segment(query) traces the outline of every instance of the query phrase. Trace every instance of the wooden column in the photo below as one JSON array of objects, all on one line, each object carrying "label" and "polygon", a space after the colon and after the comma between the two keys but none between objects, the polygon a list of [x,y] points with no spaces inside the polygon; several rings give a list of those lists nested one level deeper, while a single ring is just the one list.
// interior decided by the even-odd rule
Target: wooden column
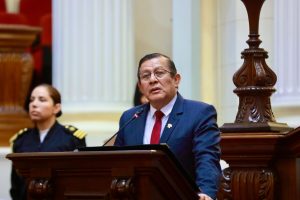
[{"label": "wooden column", "polygon": [[223,170],[223,175],[220,188],[218,195],[218,199],[249,200],[266,199],[264,200],[283,199],[288,199],[295,200],[300,198],[299,189],[300,182],[299,175],[299,129],[293,130],[284,123],[277,123],[271,107],[270,97],[275,91],[274,86],[277,80],[277,76],[267,65],[265,59],[268,58],[267,52],[259,46],[261,42],[258,32],[260,10],[265,0],[242,0],[247,10],[249,21],[249,38],[247,41],[249,47],[242,52],[242,57],[244,60],[242,67],[234,74],[233,81],[237,88],[233,91],[239,96],[239,103],[238,112],[234,123],[226,123],[221,127],[222,135],[221,145],[222,153],[222,157],[230,166]]},{"label": "wooden column", "polygon": [[233,81],[237,88],[233,91],[239,96],[239,103],[238,112],[234,123],[226,123],[221,127],[223,132],[248,132],[271,131],[275,131],[277,132],[291,130],[285,123],[280,123],[276,122],[272,109],[270,100],[270,96],[276,91],[274,87],[277,80],[277,76],[266,63],[265,59],[268,58],[268,52],[258,46],[261,42],[258,31],[259,27],[259,19],[261,8],[265,0],[242,0],[247,10],[249,22],[249,38],[247,41],[249,48],[245,49],[241,54],[244,62],[240,69],[233,75]]},{"label": "wooden column", "polygon": [[8,146],[10,137],[19,130],[26,127],[31,126],[31,122],[24,107],[25,102],[31,82],[33,70],[33,60],[29,50],[30,47],[40,29],[26,26],[16,25],[7,25],[1,24],[0,27],[0,146]]}]

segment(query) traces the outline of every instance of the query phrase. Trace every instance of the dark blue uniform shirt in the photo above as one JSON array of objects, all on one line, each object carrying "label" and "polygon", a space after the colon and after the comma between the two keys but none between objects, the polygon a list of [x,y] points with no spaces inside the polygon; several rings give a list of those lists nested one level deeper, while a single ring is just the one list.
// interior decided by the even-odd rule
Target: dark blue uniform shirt
[{"label": "dark blue uniform shirt", "polygon": [[[11,141],[13,146],[13,153],[32,152],[53,152],[68,151],[72,151],[78,148],[86,146],[85,138],[86,134],[83,132],[72,126],[63,126],[57,122],[50,128],[50,129],[42,143],[40,141],[40,137],[38,129],[24,129],[19,132],[15,136]],[[11,183],[11,188],[10,193],[13,200],[21,200],[26,199],[26,187],[23,178],[18,175],[12,166]]]}]

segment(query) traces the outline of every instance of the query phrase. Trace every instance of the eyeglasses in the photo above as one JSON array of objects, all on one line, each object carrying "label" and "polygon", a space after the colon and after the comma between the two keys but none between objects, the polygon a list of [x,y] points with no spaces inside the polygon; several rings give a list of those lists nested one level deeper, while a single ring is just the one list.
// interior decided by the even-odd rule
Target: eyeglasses
[{"label": "eyeglasses", "polygon": [[145,81],[149,81],[151,78],[152,74],[154,75],[156,79],[161,79],[165,77],[168,73],[172,74],[173,73],[169,71],[164,69],[158,69],[156,70],[152,71],[154,72],[143,72],[139,74],[139,76],[140,80]]}]

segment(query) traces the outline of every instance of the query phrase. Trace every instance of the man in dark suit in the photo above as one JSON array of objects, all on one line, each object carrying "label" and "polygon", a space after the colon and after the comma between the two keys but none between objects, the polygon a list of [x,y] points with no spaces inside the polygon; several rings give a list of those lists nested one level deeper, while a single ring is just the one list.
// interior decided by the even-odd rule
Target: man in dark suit
[{"label": "man in dark suit", "polygon": [[[206,200],[215,199],[217,193],[221,171],[220,166],[220,149],[219,145],[220,139],[220,133],[216,121],[217,115],[214,107],[205,103],[184,99],[178,92],[178,88],[181,78],[177,71],[173,61],[168,57],[162,54],[154,53],[145,56],[139,61],[138,76],[138,84],[140,89],[149,101],[149,103],[135,107],[124,112],[120,119],[120,131],[115,141],[115,146],[121,146],[162,143],[167,143],[171,150],[194,180],[200,189],[199,200]],[[128,123],[138,112],[139,116],[129,123]]]}]

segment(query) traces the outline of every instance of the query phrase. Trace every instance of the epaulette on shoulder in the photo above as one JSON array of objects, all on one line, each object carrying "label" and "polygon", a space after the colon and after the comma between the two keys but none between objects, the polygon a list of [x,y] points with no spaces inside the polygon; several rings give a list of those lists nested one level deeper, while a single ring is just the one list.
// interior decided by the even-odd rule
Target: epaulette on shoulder
[{"label": "epaulette on shoulder", "polygon": [[75,127],[71,125],[66,125],[65,128],[71,132],[74,136],[80,139],[82,139],[87,135],[84,131],[80,130]]},{"label": "epaulette on shoulder", "polygon": [[29,131],[29,129],[27,128],[23,128],[25,129],[22,129],[11,137],[9,140],[10,144],[14,143],[15,140],[19,137],[25,133]]}]

